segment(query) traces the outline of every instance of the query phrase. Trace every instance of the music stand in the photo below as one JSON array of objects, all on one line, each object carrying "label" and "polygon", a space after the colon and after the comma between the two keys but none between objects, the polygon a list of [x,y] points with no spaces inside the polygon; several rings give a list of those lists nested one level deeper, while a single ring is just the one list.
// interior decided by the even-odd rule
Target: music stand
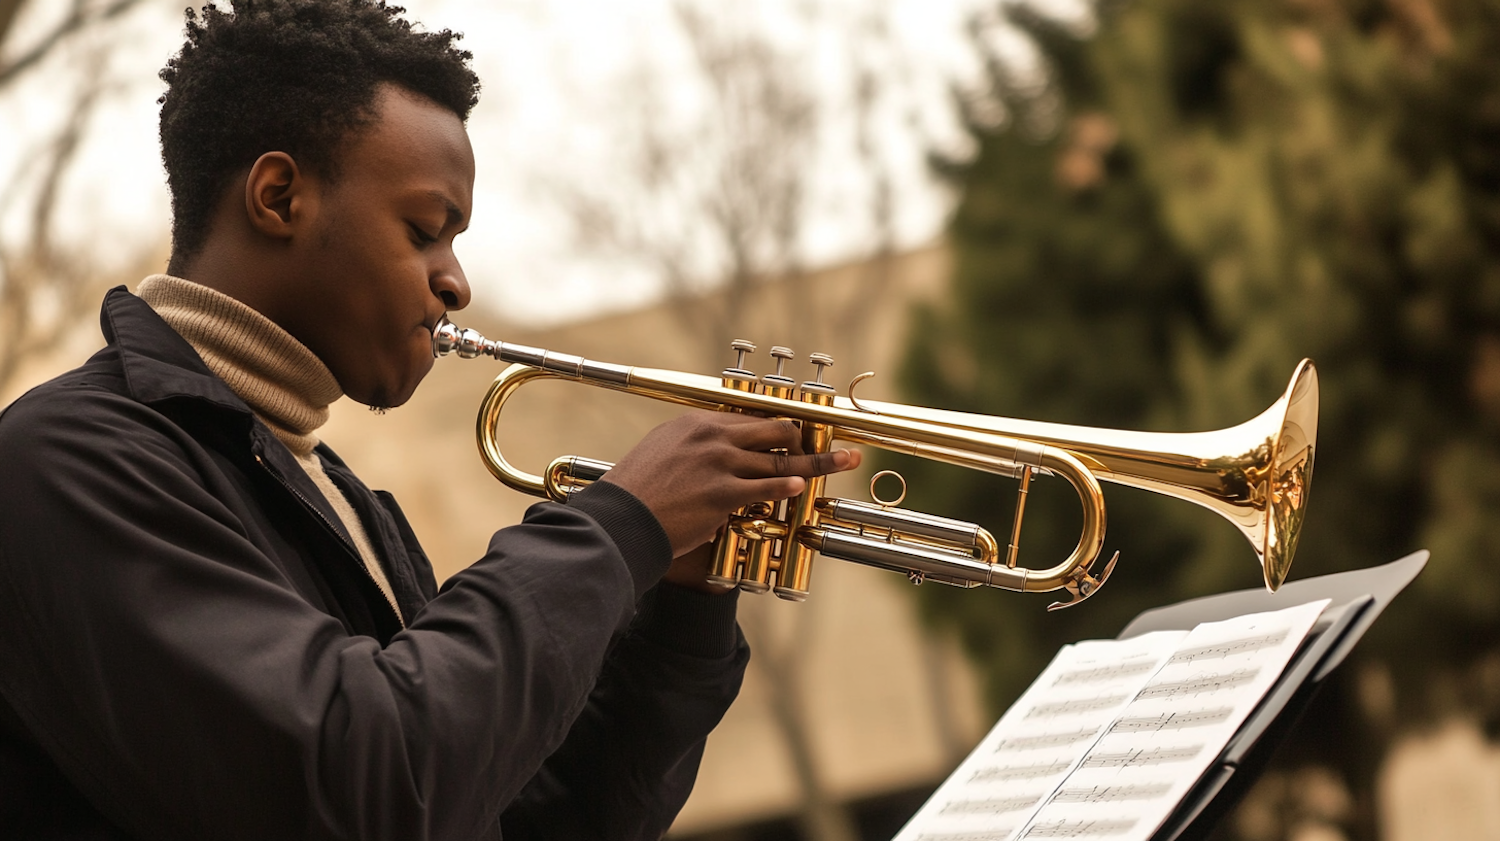
[{"label": "music stand", "polygon": [[1332,600],[1279,680],[1229,742],[1215,762],[1170,817],[1152,837],[1153,841],[1187,841],[1206,837],[1221,818],[1240,800],[1309,704],[1325,679],[1346,657],[1392,599],[1414,579],[1428,561],[1429,553],[1423,550],[1382,566],[1288,582],[1275,593],[1254,589],[1201,598],[1142,612],[1116,638],[1123,639],[1158,630],[1190,630],[1199,624],[1259,612],[1275,610],[1325,598]]}]

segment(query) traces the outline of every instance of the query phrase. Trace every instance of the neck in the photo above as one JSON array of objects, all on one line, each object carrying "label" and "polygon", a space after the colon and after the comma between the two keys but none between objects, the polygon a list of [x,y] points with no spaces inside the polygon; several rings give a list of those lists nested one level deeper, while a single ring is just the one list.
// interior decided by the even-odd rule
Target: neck
[{"label": "neck", "polygon": [[330,404],[343,395],[333,374],[310,350],[256,309],[218,290],[180,278],[157,274],[143,281],[137,293],[193,347],[213,373],[218,376],[297,454],[307,454],[318,443],[314,433],[328,418]]}]

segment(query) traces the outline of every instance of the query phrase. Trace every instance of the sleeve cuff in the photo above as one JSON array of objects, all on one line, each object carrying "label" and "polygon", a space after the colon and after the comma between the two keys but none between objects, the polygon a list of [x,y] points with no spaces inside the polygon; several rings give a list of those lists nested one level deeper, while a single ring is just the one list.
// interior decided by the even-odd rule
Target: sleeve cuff
[{"label": "sleeve cuff", "polygon": [[672,559],[671,545],[663,528],[649,509],[631,493],[611,482],[599,481],[569,498],[568,507],[582,511],[596,521],[617,546],[632,577],[637,601],[656,584],[669,567]]},{"label": "sleeve cuff", "polygon": [[691,656],[705,658],[721,658],[729,656],[739,648],[741,638],[736,621],[738,589],[722,594],[708,594],[663,581],[646,593],[639,605],[633,632],[662,647]]}]

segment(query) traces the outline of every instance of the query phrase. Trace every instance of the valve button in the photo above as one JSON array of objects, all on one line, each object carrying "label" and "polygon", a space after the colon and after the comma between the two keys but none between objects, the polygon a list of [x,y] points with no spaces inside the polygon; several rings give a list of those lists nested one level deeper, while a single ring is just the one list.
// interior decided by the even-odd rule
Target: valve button
[{"label": "valve button", "polygon": [[773,346],[770,351],[770,355],[777,360],[775,373],[772,376],[779,381],[786,379],[783,374],[784,367],[786,362],[794,358],[794,352],[789,348],[781,346]]},{"label": "valve button", "polygon": [[810,383],[804,383],[804,387],[816,391],[832,390],[823,381],[825,371],[834,364],[833,358],[829,355],[822,353],[814,353],[809,356],[809,360],[816,368],[815,380]]},{"label": "valve button", "polygon": [[743,339],[735,339],[731,344],[731,349],[737,353],[737,359],[732,371],[745,371],[744,365],[746,354],[753,353],[756,351],[756,346],[753,342]]}]

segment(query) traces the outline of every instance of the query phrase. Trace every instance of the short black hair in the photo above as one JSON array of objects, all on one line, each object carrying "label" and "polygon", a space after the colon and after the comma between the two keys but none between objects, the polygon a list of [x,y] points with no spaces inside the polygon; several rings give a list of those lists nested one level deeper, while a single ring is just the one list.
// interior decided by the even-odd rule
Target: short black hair
[{"label": "short black hair", "polygon": [[198,16],[190,7],[186,13],[186,44],[159,74],[169,87],[160,99],[160,140],[172,203],[172,270],[204,247],[215,206],[234,175],[247,169],[266,151],[283,151],[327,178],[337,178],[337,152],[349,133],[369,121],[379,84],[389,82],[445,106],[465,121],[479,97],[479,80],[468,64],[473,54],[455,47],[462,35],[450,31],[422,32],[400,17],[406,9],[387,5],[383,0],[230,0],[231,13],[209,2]]}]

